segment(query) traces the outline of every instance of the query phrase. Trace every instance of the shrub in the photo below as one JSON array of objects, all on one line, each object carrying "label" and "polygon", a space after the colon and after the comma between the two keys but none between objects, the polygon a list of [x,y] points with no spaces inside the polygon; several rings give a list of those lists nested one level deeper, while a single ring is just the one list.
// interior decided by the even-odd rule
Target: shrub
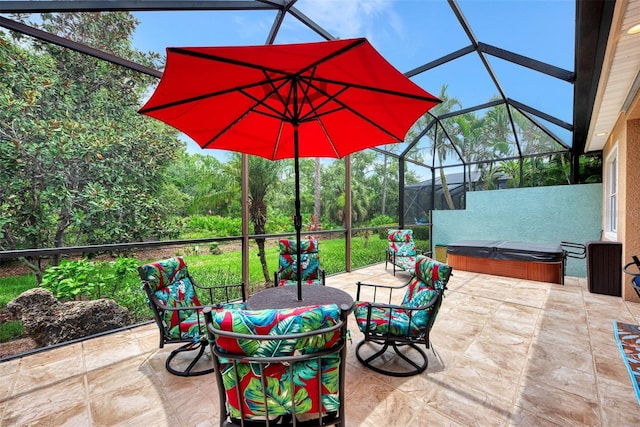
[{"label": "shrub", "polygon": [[140,262],[136,259],[120,257],[113,261],[97,261],[93,262],[86,259],[69,261],[64,259],[58,266],[51,266],[45,271],[41,285],[50,290],[55,297],[61,300],[74,300],[108,298],[113,300],[120,305],[129,309],[131,315],[135,322],[149,319],[151,313],[146,305],[146,296],[142,290],[137,268]]},{"label": "shrub", "polygon": [[22,322],[18,321],[10,321],[5,323],[0,324],[0,342],[8,342],[20,338],[23,334],[23,329]]}]

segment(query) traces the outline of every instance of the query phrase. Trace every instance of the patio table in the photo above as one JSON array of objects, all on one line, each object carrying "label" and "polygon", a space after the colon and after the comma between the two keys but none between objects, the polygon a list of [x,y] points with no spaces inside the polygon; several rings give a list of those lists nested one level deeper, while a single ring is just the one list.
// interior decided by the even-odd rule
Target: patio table
[{"label": "patio table", "polygon": [[302,300],[297,299],[297,286],[280,286],[266,289],[255,294],[248,299],[246,303],[246,308],[250,310],[294,308],[315,305],[337,304],[343,312],[350,312],[353,308],[354,300],[347,292],[333,287],[318,285],[302,285]]}]

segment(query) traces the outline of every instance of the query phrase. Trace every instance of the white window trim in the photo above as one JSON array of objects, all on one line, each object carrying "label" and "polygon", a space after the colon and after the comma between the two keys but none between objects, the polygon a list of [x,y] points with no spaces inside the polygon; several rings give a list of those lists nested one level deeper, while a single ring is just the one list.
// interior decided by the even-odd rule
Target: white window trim
[{"label": "white window trim", "polygon": [[[617,241],[617,235],[619,204],[619,174],[618,143],[616,142],[606,159],[605,166],[605,202],[604,211],[604,237],[610,241]],[[615,165],[615,169],[612,171],[612,165]]]}]

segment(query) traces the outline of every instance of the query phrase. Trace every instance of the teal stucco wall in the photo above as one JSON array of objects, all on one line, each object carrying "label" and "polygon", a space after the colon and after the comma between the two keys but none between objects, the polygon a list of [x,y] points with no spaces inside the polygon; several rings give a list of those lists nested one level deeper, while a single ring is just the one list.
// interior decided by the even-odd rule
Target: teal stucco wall
[{"label": "teal stucco wall", "polygon": [[[562,241],[584,243],[600,239],[602,210],[602,184],[586,184],[558,186],[524,188],[474,192],[467,192],[467,205],[465,210],[445,211],[433,211],[433,245],[445,245],[460,240],[505,240],[525,242],[558,244]],[[568,258],[566,276],[586,277],[586,263],[584,259],[574,259]]]}]

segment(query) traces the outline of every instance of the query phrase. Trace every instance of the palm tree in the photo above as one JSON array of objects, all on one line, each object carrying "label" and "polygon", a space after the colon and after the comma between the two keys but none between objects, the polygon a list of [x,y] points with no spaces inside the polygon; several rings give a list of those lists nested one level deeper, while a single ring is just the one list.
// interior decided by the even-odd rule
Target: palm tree
[{"label": "palm tree", "polygon": [[[274,162],[264,158],[255,156],[249,156],[249,186],[248,191],[249,195],[249,218],[254,226],[254,234],[260,235],[265,234],[265,228],[268,217],[267,214],[267,206],[265,199],[270,189],[279,182],[279,177],[284,163],[278,161]],[[266,260],[265,247],[265,238],[256,238],[256,243],[258,247],[258,255],[260,259],[265,280],[268,284],[271,280],[271,276],[269,272]],[[235,153],[229,163],[234,165],[236,171],[240,171],[242,155]],[[237,174],[239,184],[240,174]]]},{"label": "palm tree", "polygon": [[[449,152],[454,151],[451,141],[448,142],[447,134],[452,138],[456,138],[458,133],[454,126],[456,121],[453,121],[445,127],[443,125],[442,129],[446,130],[446,134],[442,130],[438,132],[440,124],[436,126],[435,141],[435,150],[437,154],[440,167],[439,172],[443,193],[449,209],[454,210],[455,206],[448,186],[444,169],[444,162]],[[434,115],[439,116],[452,111],[457,108],[463,108],[461,103],[456,97],[450,97],[445,93],[449,85],[443,85],[440,90],[439,97],[443,102],[433,109]]]}]

